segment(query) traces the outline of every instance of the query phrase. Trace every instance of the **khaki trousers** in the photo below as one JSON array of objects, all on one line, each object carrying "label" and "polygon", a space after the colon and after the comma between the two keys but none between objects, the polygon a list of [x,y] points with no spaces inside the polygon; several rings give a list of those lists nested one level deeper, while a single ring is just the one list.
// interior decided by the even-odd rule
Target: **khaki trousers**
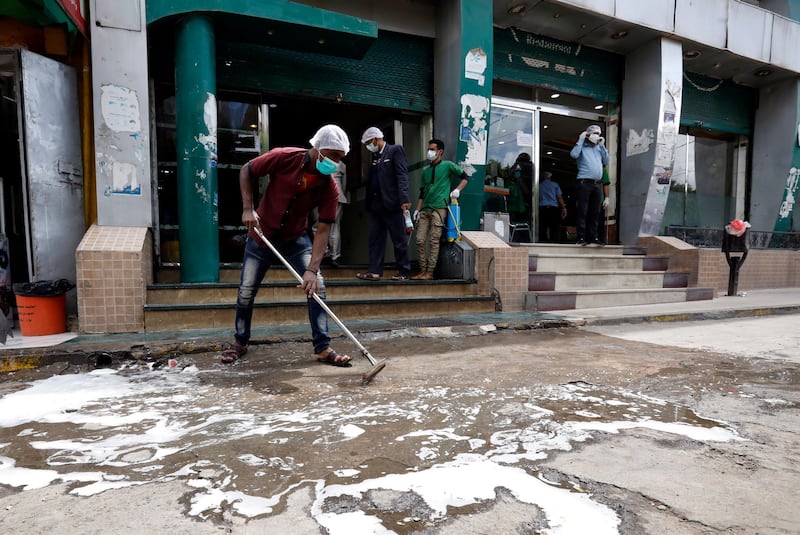
[{"label": "khaki trousers", "polygon": [[419,221],[416,233],[416,241],[420,270],[433,272],[437,264],[441,237],[444,227],[447,211],[445,208],[421,212],[419,216]]}]

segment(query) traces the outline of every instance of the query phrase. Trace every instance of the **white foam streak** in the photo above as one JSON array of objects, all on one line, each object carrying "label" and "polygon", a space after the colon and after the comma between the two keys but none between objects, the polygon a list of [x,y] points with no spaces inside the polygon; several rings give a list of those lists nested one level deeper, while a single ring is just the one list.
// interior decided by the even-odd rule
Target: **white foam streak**
[{"label": "white foam streak", "polygon": [[[547,515],[551,535],[617,534],[618,519],[612,510],[591,500],[588,495],[576,493],[546,484],[519,468],[502,466],[479,455],[463,454],[455,461],[436,466],[424,471],[401,474],[393,474],[349,485],[331,485],[318,490],[315,510],[320,511],[324,499],[346,495],[361,498],[365,492],[376,489],[394,490],[399,492],[412,491],[419,495],[434,512],[434,519],[445,517],[448,507],[461,507],[496,498],[496,487],[507,488],[519,501],[538,505]],[[346,522],[329,514],[319,514],[315,516],[321,525],[329,530],[331,535],[348,535],[352,533],[373,533],[374,519],[360,515],[346,514]]]}]

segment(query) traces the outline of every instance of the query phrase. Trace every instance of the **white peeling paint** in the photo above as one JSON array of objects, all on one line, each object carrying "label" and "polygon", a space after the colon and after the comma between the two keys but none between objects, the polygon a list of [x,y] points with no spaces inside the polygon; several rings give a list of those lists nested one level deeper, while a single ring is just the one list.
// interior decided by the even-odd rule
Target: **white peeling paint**
[{"label": "white peeling paint", "polygon": [[198,133],[195,137],[196,141],[204,146],[205,150],[211,153],[211,159],[215,162],[217,158],[217,107],[215,95],[211,93],[207,93],[207,97],[204,106],[204,112],[203,117],[207,133],[203,132]]}]

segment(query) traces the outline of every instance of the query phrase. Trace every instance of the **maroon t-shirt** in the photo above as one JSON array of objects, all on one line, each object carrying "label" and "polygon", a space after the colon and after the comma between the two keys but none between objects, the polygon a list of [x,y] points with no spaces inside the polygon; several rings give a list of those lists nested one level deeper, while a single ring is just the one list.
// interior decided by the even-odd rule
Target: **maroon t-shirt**
[{"label": "maroon t-shirt", "polygon": [[[339,190],[333,175],[322,175],[315,171],[310,173],[305,170],[308,159],[308,149],[286,147],[274,149],[253,159],[249,164],[251,176],[258,177],[269,175],[269,183],[256,211],[260,219],[261,230],[267,238],[284,241],[294,240],[307,231],[309,213],[314,207],[319,207],[319,221],[327,223],[335,222],[338,205]],[[258,237],[252,232],[251,237],[258,241]]]}]

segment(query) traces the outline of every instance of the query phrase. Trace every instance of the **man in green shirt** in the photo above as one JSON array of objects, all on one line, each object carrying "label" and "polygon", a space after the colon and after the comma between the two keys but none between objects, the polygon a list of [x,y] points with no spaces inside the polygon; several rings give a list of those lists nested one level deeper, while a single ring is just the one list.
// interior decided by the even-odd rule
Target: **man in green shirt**
[{"label": "man in green shirt", "polygon": [[[443,141],[438,139],[430,139],[426,158],[432,163],[422,174],[420,193],[416,209],[413,216],[418,225],[417,229],[416,242],[418,253],[420,272],[411,278],[417,280],[432,280],[438,259],[440,241],[447,215],[447,207],[450,199],[458,199],[461,191],[468,183],[467,177],[463,170],[453,162],[441,159],[445,145]],[[454,189],[452,183],[456,178],[461,180]]]}]

